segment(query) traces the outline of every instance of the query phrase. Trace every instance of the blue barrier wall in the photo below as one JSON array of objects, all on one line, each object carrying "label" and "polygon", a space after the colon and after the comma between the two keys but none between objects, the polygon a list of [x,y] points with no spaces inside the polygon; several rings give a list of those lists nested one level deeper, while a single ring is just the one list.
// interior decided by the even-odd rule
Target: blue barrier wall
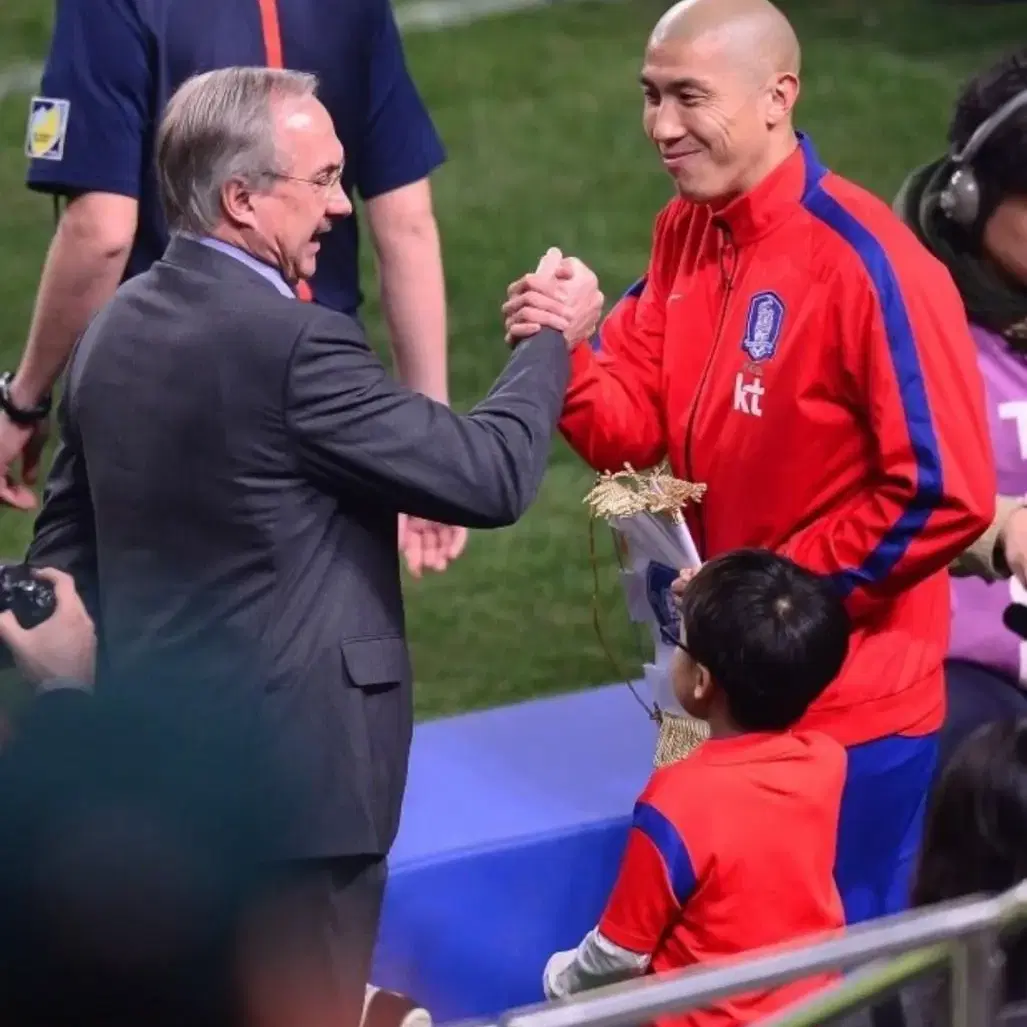
[{"label": "blue barrier wall", "polygon": [[394,849],[373,981],[417,998],[441,1021],[490,1016],[510,1007],[540,1001],[542,968],[552,951],[573,947],[597,921],[616,871],[632,806],[651,772],[657,730],[625,686],[617,685],[419,725],[415,732],[409,781],[399,838]]}]

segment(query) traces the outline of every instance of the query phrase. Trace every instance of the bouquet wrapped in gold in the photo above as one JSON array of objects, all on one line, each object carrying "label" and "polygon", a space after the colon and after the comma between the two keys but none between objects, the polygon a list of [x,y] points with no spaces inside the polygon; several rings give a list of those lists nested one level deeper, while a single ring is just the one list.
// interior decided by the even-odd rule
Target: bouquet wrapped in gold
[{"label": "bouquet wrapped in gold", "polygon": [[612,528],[621,569],[621,579],[631,620],[649,630],[653,659],[644,663],[644,678],[652,705],[651,716],[659,723],[659,737],[654,762],[658,767],[690,754],[708,735],[707,724],[690,716],[678,703],[672,687],[670,668],[674,647],[665,641],[665,632],[676,636],[680,629],[678,613],[670,588],[681,569],[699,567],[699,557],[681,511],[687,503],[701,501],[706,486],[675,479],[664,466],[641,474],[629,466],[623,471],[601,475],[586,499],[594,519],[604,519]]}]

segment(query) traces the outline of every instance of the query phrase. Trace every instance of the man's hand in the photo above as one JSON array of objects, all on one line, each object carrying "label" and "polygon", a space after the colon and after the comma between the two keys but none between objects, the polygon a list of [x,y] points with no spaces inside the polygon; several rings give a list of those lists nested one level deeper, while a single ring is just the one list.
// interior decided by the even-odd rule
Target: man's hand
[{"label": "man's hand", "polygon": [[595,330],[602,314],[604,298],[598,287],[598,277],[578,258],[565,258],[559,249],[551,248],[541,260],[535,273],[524,276],[509,287],[507,302],[502,306],[508,342],[525,339],[546,326],[562,333],[571,347],[590,337]]},{"label": "man's hand", "polygon": [[1021,508],[1013,512],[1008,519],[1002,533],[1003,554],[1007,565],[1012,575],[1016,577],[1024,587],[1027,587],[1027,508]]},{"label": "man's hand", "polygon": [[686,568],[679,570],[678,576],[671,585],[671,592],[675,603],[680,606],[685,590],[688,584],[695,576],[698,572],[699,568]]},{"label": "man's hand", "polygon": [[[37,500],[31,486],[37,483],[41,457],[49,432],[49,420],[45,419],[31,426],[18,425],[0,411],[0,503],[21,510],[28,511],[36,508]],[[20,480],[16,469],[19,457],[21,461]]]},{"label": "man's hand", "polygon": [[401,514],[399,520],[399,549],[405,558],[409,572],[415,578],[420,578],[424,570],[444,571],[450,562],[460,556],[466,545],[469,533],[466,528],[441,524]]},{"label": "man's hand", "polygon": [[0,639],[9,649],[20,671],[34,684],[43,685],[56,681],[71,681],[90,686],[94,677],[96,646],[94,625],[77,592],[73,579],[62,572],[49,567],[35,572],[55,585],[56,608],[49,619],[31,629],[23,629],[9,610],[0,614]]}]

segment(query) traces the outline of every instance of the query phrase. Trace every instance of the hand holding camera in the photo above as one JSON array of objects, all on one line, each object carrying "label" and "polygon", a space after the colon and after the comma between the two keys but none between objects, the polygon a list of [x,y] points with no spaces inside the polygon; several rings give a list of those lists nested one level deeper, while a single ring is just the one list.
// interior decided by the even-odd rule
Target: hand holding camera
[{"label": "hand holding camera", "polygon": [[0,639],[9,649],[18,668],[33,683],[43,686],[59,680],[89,685],[93,682],[96,647],[94,625],[79,596],[72,576],[51,568],[35,570],[23,565],[0,565]]}]

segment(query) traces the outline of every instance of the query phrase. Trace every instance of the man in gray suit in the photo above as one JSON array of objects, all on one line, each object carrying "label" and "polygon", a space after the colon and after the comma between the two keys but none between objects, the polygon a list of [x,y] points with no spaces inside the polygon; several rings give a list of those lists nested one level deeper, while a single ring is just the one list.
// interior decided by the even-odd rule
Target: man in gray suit
[{"label": "man in gray suit", "polygon": [[[394,383],[349,317],[296,299],[294,288],[314,273],[319,235],[352,210],[340,185],[344,153],[310,75],[237,67],[189,79],[168,106],[157,140],[158,177],[173,239],[162,261],[122,286],[82,336],[69,366],[60,416],[62,437],[29,554],[31,563],[68,570],[89,602],[100,639],[96,686],[164,691],[176,704],[220,702],[261,724],[296,799],[283,849],[301,894],[308,940],[329,938],[325,950],[346,1005],[339,1023],[356,1022],[377,925],[388,851],[397,830],[412,728],[411,671],[405,636],[397,545],[397,513],[479,528],[506,526],[524,514],[540,485],[568,377],[570,347],[590,334],[603,306],[594,277],[572,261],[566,320],[520,344],[488,396],[466,417]],[[562,255],[550,250],[537,273],[551,276]]]}]

